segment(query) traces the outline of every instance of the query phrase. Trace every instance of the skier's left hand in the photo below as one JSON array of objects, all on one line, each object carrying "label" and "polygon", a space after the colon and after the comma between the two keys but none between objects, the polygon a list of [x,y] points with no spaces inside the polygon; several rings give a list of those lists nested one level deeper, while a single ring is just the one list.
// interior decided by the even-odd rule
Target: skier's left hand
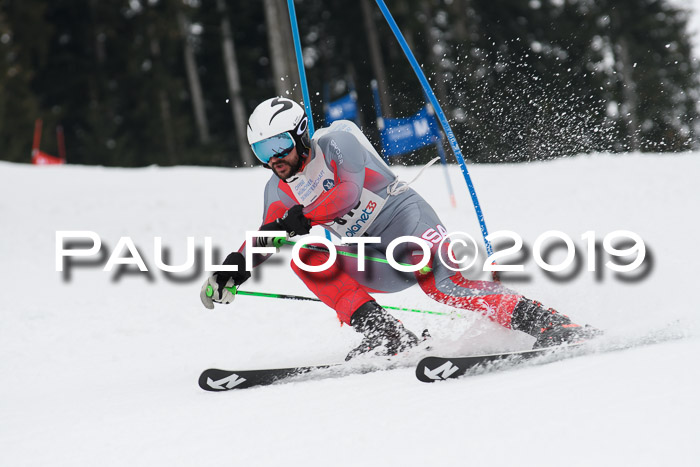
[{"label": "skier's left hand", "polygon": [[[227,289],[238,287],[250,277],[251,273],[245,270],[245,257],[239,252],[235,252],[228,255],[223,264],[226,265],[236,265],[239,271],[218,271],[213,273],[205,282],[200,292],[200,298],[204,306],[209,309],[214,309],[214,303],[230,304],[235,298],[235,293]],[[211,287],[211,295],[208,293]]]},{"label": "skier's left hand", "polygon": [[303,214],[304,205],[295,205],[286,212],[284,216],[276,221],[284,230],[288,232],[290,236],[301,235],[305,235],[309,233],[311,228],[311,222]]},{"label": "skier's left hand", "polygon": [[[280,224],[278,220],[276,220],[269,223],[263,225],[257,230],[262,231],[286,231]],[[261,247],[265,247],[273,245],[273,241],[277,237],[273,236],[266,237],[264,236],[254,238],[256,246]]]}]

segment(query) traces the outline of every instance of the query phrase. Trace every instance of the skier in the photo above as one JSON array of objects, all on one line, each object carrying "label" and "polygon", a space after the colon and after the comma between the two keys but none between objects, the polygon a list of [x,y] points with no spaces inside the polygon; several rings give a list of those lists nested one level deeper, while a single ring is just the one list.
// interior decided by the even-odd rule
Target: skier
[{"label": "skier", "polygon": [[[600,333],[595,328],[573,324],[569,318],[495,282],[469,280],[447,267],[436,256],[438,245],[446,230],[432,207],[416,192],[399,179],[384,162],[358,127],[350,121],[336,121],[330,127],[318,130],[309,140],[307,119],[304,109],[292,100],[277,96],[258,105],[249,118],[247,136],[254,154],[273,174],[265,187],[263,224],[258,230],[284,230],[291,236],[308,234],[313,225],[321,225],[341,237],[378,237],[381,242],[365,245],[365,255],[384,258],[388,244],[397,237],[411,235],[431,242],[429,272],[406,273],[398,271],[387,264],[368,262],[363,272],[358,271],[357,259],[339,255],[331,268],[321,272],[307,272],[292,262],[292,269],[314,295],[336,312],[339,319],[364,335],[362,343],[348,354],[346,360],[370,351],[378,355],[394,355],[418,344],[420,339],[377,303],[369,293],[397,292],[417,283],[428,296],[450,306],[478,312],[507,328],[522,331],[536,338],[534,349],[582,340]],[[203,286],[200,296],[206,308],[214,308],[214,303],[230,304],[235,296],[227,287],[238,287],[252,275],[245,268],[245,242],[239,251],[229,254],[223,265],[237,265],[238,272],[219,271],[212,273]],[[418,264],[424,252],[414,244],[404,243],[393,251],[398,262]],[[301,249],[300,258],[306,265],[320,265],[326,263],[329,253],[310,249]],[[253,258],[255,268],[270,255],[255,254]],[[255,240],[257,246],[268,246],[272,238],[260,237]],[[358,247],[351,245],[336,248],[356,252]],[[209,286],[214,293],[207,296]]]}]

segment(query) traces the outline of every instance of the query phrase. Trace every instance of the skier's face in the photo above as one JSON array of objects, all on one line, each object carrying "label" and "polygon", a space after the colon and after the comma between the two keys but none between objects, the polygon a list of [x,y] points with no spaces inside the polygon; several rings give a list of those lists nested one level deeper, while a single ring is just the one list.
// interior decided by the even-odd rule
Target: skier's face
[{"label": "skier's face", "polygon": [[285,180],[295,175],[299,168],[300,158],[295,147],[289,154],[282,158],[272,157],[268,164],[273,171],[280,179]]}]

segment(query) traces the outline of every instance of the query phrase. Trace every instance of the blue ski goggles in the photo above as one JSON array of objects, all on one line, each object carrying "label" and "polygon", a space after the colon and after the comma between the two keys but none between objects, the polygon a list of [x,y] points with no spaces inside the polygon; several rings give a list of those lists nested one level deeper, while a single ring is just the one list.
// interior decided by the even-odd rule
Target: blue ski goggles
[{"label": "blue ski goggles", "polygon": [[291,135],[287,132],[285,132],[251,144],[251,148],[258,159],[265,164],[268,164],[271,158],[275,157],[279,158],[283,158],[290,154],[295,146],[295,142]]}]

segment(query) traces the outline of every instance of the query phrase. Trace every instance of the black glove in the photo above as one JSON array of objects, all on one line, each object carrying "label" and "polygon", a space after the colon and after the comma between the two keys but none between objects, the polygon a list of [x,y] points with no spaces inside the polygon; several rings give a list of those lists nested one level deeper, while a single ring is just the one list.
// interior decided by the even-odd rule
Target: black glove
[{"label": "black glove", "polygon": [[214,273],[217,277],[217,283],[222,287],[227,283],[229,279],[232,279],[236,287],[240,286],[244,282],[251,277],[251,273],[245,270],[245,258],[243,254],[239,252],[233,252],[228,255],[222,265],[235,265],[238,267],[238,271],[218,271]]},{"label": "black glove", "polygon": [[310,232],[311,226],[309,219],[305,218],[303,214],[304,205],[295,205],[286,212],[284,216],[276,221],[282,229],[288,232],[290,236],[301,235],[305,235]]},{"label": "black glove", "polygon": [[[269,223],[263,225],[257,230],[262,231],[285,231],[285,228],[280,225],[279,220],[276,220]],[[271,245],[275,237],[272,236],[268,237],[261,237],[263,236],[255,238],[256,246],[261,247],[268,247],[266,246]]]}]

